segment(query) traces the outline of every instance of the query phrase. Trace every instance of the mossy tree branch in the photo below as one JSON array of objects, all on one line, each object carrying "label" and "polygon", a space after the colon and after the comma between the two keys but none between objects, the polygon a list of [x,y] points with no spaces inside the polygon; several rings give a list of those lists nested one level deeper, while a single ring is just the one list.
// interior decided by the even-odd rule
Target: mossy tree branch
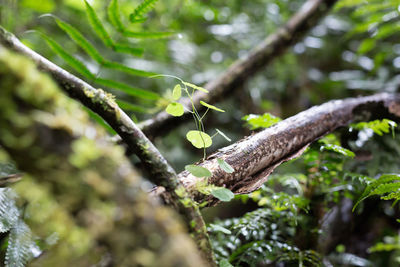
[{"label": "mossy tree branch", "polygon": [[[149,180],[159,186],[164,186],[167,190],[168,194],[164,195],[166,202],[177,209],[181,215],[182,214],[191,233],[193,233],[200,249],[211,264],[213,261],[212,251],[205,225],[197,205],[192,201],[190,196],[180,184],[177,179],[176,173],[154,145],[143,133],[122,109],[121,110],[115,102],[113,96],[100,89],[95,89],[90,85],[51,62],[24,45],[13,35],[0,26],[0,44],[32,59],[38,67],[40,69],[50,74],[64,92],[66,92],[70,97],[79,101],[85,106],[98,114],[116,131],[130,150],[138,156],[146,170],[150,173]],[[186,205],[189,200],[191,205]],[[178,196],[177,192],[177,188],[180,193]],[[186,204],[182,203],[186,200]]]},{"label": "mossy tree branch", "polygon": [[[115,266],[207,266],[199,254],[194,243],[172,209],[160,205],[140,189],[142,180],[132,168],[125,156],[122,148],[106,142],[104,130],[93,125],[78,104],[65,96],[49,77],[39,72],[31,61],[24,57],[10,52],[0,45],[0,144],[2,153],[6,152],[24,174],[24,178],[13,186],[28,203],[26,210],[30,227],[45,240],[56,233],[58,242],[33,262],[31,266],[90,266],[94,265]],[[89,131],[90,137],[85,137]]]},{"label": "mossy tree branch", "polygon": [[[400,94],[381,93],[369,96],[330,101],[322,105],[313,107],[294,116],[280,122],[273,126],[219,150],[197,165],[207,168],[212,172],[212,176],[208,178],[208,182],[213,185],[226,187],[238,194],[249,193],[257,189],[262,185],[273,170],[282,163],[300,155],[310,143],[342,126],[345,126],[355,121],[387,118],[395,120],[400,120]],[[178,175],[181,182],[194,196],[195,200],[200,202],[209,200],[211,204],[216,204],[215,200],[196,191],[196,185],[200,180],[185,170]],[[235,171],[230,174],[223,171],[219,166],[217,159],[223,159],[233,167]]]}]

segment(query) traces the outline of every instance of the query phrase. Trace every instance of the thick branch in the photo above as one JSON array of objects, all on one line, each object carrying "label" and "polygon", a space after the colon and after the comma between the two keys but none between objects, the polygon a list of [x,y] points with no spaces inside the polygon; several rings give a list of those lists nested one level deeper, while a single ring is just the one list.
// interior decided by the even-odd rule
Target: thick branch
[{"label": "thick branch", "polygon": [[185,217],[185,221],[190,230],[196,235],[195,239],[208,260],[212,263],[212,252],[206,231],[205,224],[199,211],[197,206],[186,206],[179,200],[190,196],[184,193],[178,197],[176,190],[179,186],[176,174],[174,170],[156,148],[130,118],[127,114],[122,111],[115,102],[112,96],[100,89],[95,89],[90,85],[51,62],[24,45],[13,35],[0,26],[0,43],[9,48],[32,59],[40,69],[50,74],[58,84],[70,97],[79,101],[85,106],[89,108],[98,114],[117,132],[128,147],[130,151],[133,151],[140,159],[144,166],[150,173],[149,179],[157,185],[165,187],[168,192],[168,204],[173,206]]},{"label": "thick branch", "polygon": [[[198,165],[210,170],[213,174],[209,179],[209,183],[231,189],[234,193],[249,193],[259,188],[266,180],[269,174],[280,164],[301,154],[310,143],[339,127],[347,125],[354,121],[382,118],[400,118],[400,94],[393,95],[385,93],[370,96],[331,101],[322,105],[313,107],[260,132],[245,138],[227,147],[220,149]],[[199,178],[195,177],[185,170],[177,176],[186,188],[193,192],[195,192],[195,186]],[[217,162],[218,158],[223,159],[235,169],[234,173],[229,174],[221,170]],[[202,202],[206,200],[207,196],[195,193],[195,200]]]},{"label": "thick branch", "polygon": [[[193,98],[195,105],[198,110],[204,110],[204,106],[199,104],[200,100],[210,103],[214,103],[240,86],[256,73],[266,66],[273,60],[285,52],[288,47],[295,43],[305,35],[311,28],[315,26],[318,20],[325,16],[337,0],[308,0],[302,7],[284,26],[280,28],[273,34],[269,36],[249,53],[247,58],[238,60],[231,65],[228,69],[215,79],[209,82],[204,86],[209,92],[209,94],[205,94],[199,91],[196,92]],[[182,117],[174,117],[165,112],[161,112],[153,118],[143,122],[139,126],[146,135],[152,137],[164,134],[170,129],[192,118],[192,115],[187,111]],[[192,106],[188,99],[184,99],[182,102],[187,108],[186,110],[191,110]]]}]

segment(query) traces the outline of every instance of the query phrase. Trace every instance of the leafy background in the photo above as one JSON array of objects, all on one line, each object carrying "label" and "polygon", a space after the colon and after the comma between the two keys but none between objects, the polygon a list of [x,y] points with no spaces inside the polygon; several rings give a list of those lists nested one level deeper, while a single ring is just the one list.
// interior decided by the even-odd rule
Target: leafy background
[{"label": "leafy background", "polygon": [[[399,173],[400,148],[398,131],[393,137],[389,124],[377,124],[389,127],[387,133],[380,135],[372,125],[346,128],[316,144],[301,158],[280,167],[264,187],[248,196],[239,197],[234,201],[218,207],[204,210],[205,219],[213,223],[210,228],[217,256],[221,263],[237,265],[274,264],[281,261],[296,266],[300,260],[307,266],[331,263],[340,266],[397,266],[399,253],[398,222],[398,206],[386,201],[381,202],[376,198],[368,198],[352,213],[351,208],[367,186],[385,173]],[[118,1],[122,21],[127,31],[146,33],[159,32],[171,34],[162,38],[128,38],[116,30],[107,18],[108,1],[92,1],[94,12],[114,42],[143,50],[143,56],[129,55],[118,52],[112,44],[104,44],[93,29],[85,11],[85,2],[78,0],[1,0],[0,5],[0,24],[15,34],[36,51],[79,76],[85,77],[73,69],[45,43],[59,45],[69,54],[80,60],[89,71],[114,82],[113,86],[97,83],[93,77],[86,77],[98,87],[109,89],[117,98],[121,106],[136,121],[144,120],[166,107],[176,81],[168,78],[147,78],[153,73],[172,74],[199,86],[214,78],[236,60],[245,56],[247,52],[286,21],[305,2],[297,0],[211,1],[178,0],[162,1],[148,1],[155,9],[143,13],[145,20],[130,25],[128,16],[141,2],[122,0]],[[218,105],[227,112],[210,114],[204,122],[206,129],[219,128],[234,141],[250,133],[250,129],[266,127],[271,120],[271,116],[242,118],[249,114],[270,113],[279,118],[286,118],[313,105],[335,98],[340,98],[383,91],[398,92],[400,61],[398,1],[393,0],[341,0],[330,14],[311,30],[309,34],[232,96],[227,97]],[[204,155],[185,141],[186,132],[195,128],[189,123],[154,141],[157,146],[177,170],[183,170],[185,165],[198,161]],[[59,27],[53,17],[43,15],[49,13],[75,27],[92,43],[96,50],[110,61],[135,69],[151,72],[132,75],[133,71],[122,71],[118,65],[107,68],[94,60]],[[223,138],[216,138],[208,153],[229,143]],[[337,239],[329,223],[347,227]],[[115,88],[116,82],[140,89],[134,93],[129,89],[123,90]],[[305,239],[302,229],[307,229],[312,233]],[[340,146],[355,152],[354,158]],[[387,194],[398,191],[396,183]],[[248,118],[258,118],[256,125]],[[326,242],[322,250],[316,245]],[[378,224],[380,231],[373,231]],[[47,195],[49,203],[53,197]]]}]

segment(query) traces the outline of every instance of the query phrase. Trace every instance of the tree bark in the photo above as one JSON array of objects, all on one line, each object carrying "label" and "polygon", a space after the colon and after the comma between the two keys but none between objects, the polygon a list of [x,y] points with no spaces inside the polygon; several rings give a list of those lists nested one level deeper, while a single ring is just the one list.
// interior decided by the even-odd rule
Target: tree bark
[{"label": "tree bark", "polygon": [[178,219],[178,215],[170,209],[156,202],[140,189],[143,181],[131,167],[120,147],[112,146],[106,141],[104,131],[90,123],[87,116],[76,103],[64,96],[49,78],[38,71],[32,62],[19,55],[12,53],[0,46],[0,146],[25,174],[21,181],[16,184],[15,189],[29,202],[26,210],[30,227],[44,239],[57,232],[58,242],[54,245],[31,265],[36,266],[91,266],[97,264],[104,266],[205,266],[193,242]]},{"label": "tree bark", "polygon": [[[346,126],[352,122],[364,120],[388,118],[396,120],[400,118],[400,94],[381,93],[369,96],[330,101],[322,105],[313,107],[278,123],[271,127],[241,140],[227,147],[220,149],[198,165],[206,168],[212,172],[212,176],[208,180],[209,184],[228,188],[237,194],[249,193],[259,188],[266,180],[269,174],[279,165],[300,155],[310,143],[342,126]],[[195,196],[195,200],[201,202],[208,200],[214,205],[216,200],[196,192],[196,185],[200,180],[187,171],[178,174],[179,179],[186,188]],[[223,159],[236,170],[231,174],[224,172],[219,166],[216,159]]]},{"label": "tree bark", "polygon": [[[290,46],[302,38],[312,27],[316,26],[318,21],[326,15],[337,0],[308,0],[300,9],[285,25],[269,36],[261,43],[249,52],[248,56],[244,59],[240,59],[235,62],[224,72],[215,79],[207,83],[204,87],[210,92],[206,94],[200,91],[196,91],[193,97],[194,104],[197,110],[204,111],[205,107],[199,103],[203,101],[211,104],[216,102],[230,94],[234,90],[241,87],[246,81],[259,71],[285,52]],[[146,135],[150,138],[161,135],[165,135],[169,130],[174,128],[188,120],[192,119],[192,114],[187,110],[192,110],[192,105],[189,99],[185,98],[181,102],[186,107],[184,115],[180,117],[173,117],[164,111],[159,113],[154,117],[139,124],[139,126]]]},{"label": "tree bark", "polygon": [[[10,48],[15,51],[31,58],[40,69],[50,74],[58,84],[70,97],[79,101],[84,105],[98,114],[117,132],[127,146],[129,151],[133,152],[138,156],[146,170],[150,173],[149,180],[155,184],[166,188],[168,193],[163,195],[165,202],[176,209],[185,218],[185,222],[190,231],[194,236],[199,248],[210,263],[214,262],[212,250],[206,227],[198,207],[191,199],[191,197],[179,183],[175,171],[152,143],[128,116],[116,104],[112,95],[100,89],[95,89],[90,85],[59,67],[24,45],[13,35],[0,26],[0,43]],[[176,191],[180,192],[179,196]],[[190,201],[190,205],[186,204]]]}]

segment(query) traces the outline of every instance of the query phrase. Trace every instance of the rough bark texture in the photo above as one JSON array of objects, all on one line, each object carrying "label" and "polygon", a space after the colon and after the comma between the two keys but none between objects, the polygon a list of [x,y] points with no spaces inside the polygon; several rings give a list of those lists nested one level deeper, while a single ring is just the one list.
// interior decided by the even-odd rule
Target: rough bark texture
[{"label": "rough bark texture", "polygon": [[20,193],[20,197],[29,203],[25,211],[28,223],[36,234],[45,239],[57,232],[58,241],[31,265],[36,266],[146,266],[205,266],[193,242],[178,219],[176,213],[151,199],[140,188],[142,180],[132,169],[120,147],[112,146],[105,141],[105,133],[91,124],[86,115],[77,104],[63,95],[48,77],[38,72],[33,63],[18,55],[11,53],[0,46],[0,146],[25,174],[22,180],[15,185],[15,189]]},{"label": "rough bark texture", "polygon": [[[59,67],[22,44],[15,36],[8,32],[0,26],[0,43],[10,48],[15,51],[31,58],[40,69],[50,74],[60,87],[71,97],[79,101],[85,106],[89,108],[101,116],[119,135],[127,146],[129,150],[138,156],[146,170],[150,173],[149,178],[154,184],[165,187],[168,193],[163,195],[165,202],[175,208],[184,216],[187,226],[194,235],[198,246],[210,263],[213,262],[212,250],[206,230],[205,224],[200,213],[199,209],[185,190],[185,188],[179,185],[175,171],[168,163],[153,144],[127,115],[116,104],[112,95],[107,93],[100,89],[95,89],[90,85]],[[180,188],[181,193],[178,195],[175,190]],[[190,206],[186,202],[191,202]]]},{"label": "rough bark texture", "polygon": [[[286,49],[303,37],[311,28],[317,25],[318,20],[325,16],[337,0],[308,0],[302,7],[284,26],[280,28],[273,34],[269,36],[249,53],[247,58],[239,60],[233,63],[230,68],[215,79],[207,83],[204,87],[210,92],[207,95],[197,90],[193,97],[196,108],[201,111],[206,108],[200,104],[200,100],[210,103],[214,103],[222,98],[228,96],[232,90],[240,87],[246,81],[256,73],[276,58],[286,51]],[[185,113],[182,117],[174,117],[165,112],[161,112],[153,118],[143,122],[139,126],[146,135],[151,138],[162,134],[166,134],[167,131],[188,120],[192,119],[192,115],[187,111],[192,109],[191,103],[189,99],[185,99],[181,102],[187,107]]]},{"label": "rough bark texture", "polygon": [[[331,101],[319,106],[312,107],[271,127],[241,140],[227,147],[220,149],[198,165],[209,169],[213,174],[208,180],[210,184],[226,187],[238,194],[251,192],[259,188],[266,180],[269,174],[280,164],[301,154],[310,143],[341,126],[347,125],[353,121],[366,120],[378,118],[390,118],[395,119],[400,117],[400,95],[382,93],[370,96]],[[186,188],[195,193],[196,183],[200,180],[185,170],[177,176]],[[218,158],[224,160],[234,168],[234,173],[228,174],[220,168],[217,162]],[[207,196],[194,193],[197,201],[206,201]]]}]

